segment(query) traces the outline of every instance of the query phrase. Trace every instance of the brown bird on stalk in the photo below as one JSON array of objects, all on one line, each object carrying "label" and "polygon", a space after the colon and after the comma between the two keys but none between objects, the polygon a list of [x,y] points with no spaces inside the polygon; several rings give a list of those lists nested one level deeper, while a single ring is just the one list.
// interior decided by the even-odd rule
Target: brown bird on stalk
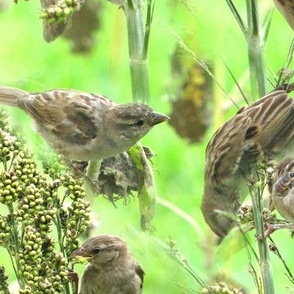
[{"label": "brown bird on stalk", "polygon": [[276,167],[276,172],[273,181],[273,186],[271,198],[272,204],[285,219],[294,224],[294,158],[288,157],[278,163]]},{"label": "brown bird on stalk", "polygon": [[142,294],[144,271],[133,258],[127,247],[126,242],[117,236],[105,235],[99,235],[88,240],[79,248],[72,253],[71,258],[84,257],[88,259],[89,263],[82,277],[80,290],[80,294]]},{"label": "brown bird on stalk", "polygon": [[275,0],[273,1],[275,5],[284,17],[292,29],[294,30],[294,0]]},{"label": "brown bird on stalk", "polygon": [[0,103],[21,108],[34,119],[37,131],[42,135],[49,145],[68,160],[96,161],[116,155],[127,150],[144,136],[153,126],[169,119],[168,116],[155,112],[147,105],[137,103],[117,104],[108,99],[104,96],[95,94],[91,94],[75,90],[65,90],[61,89],[48,91],[37,93],[31,93],[18,89],[2,86],[0,89]]},{"label": "brown bird on stalk", "polygon": [[250,175],[250,170],[254,167],[256,162],[260,160],[282,155],[286,148],[293,142],[294,130],[294,100],[288,96],[287,91],[291,85],[285,90],[276,90],[263,97],[251,105],[244,107],[237,112],[235,116],[218,129],[209,142],[206,151],[205,181],[205,185],[201,208],[203,214],[206,222],[215,234],[222,238],[227,235],[229,231],[234,225],[234,221],[225,215],[216,211],[222,211],[229,214],[236,214],[241,205],[242,197],[242,190],[245,186],[244,178]]}]

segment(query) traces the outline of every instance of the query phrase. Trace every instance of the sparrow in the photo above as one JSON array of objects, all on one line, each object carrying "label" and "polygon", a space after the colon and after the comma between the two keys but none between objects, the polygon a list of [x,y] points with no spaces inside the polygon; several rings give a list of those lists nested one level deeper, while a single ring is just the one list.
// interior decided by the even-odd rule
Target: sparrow
[{"label": "sparrow", "polygon": [[142,269],[134,259],[127,246],[124,240],[116,236],[108,235],[99,235],[88,240],[79,248],[71,254],[71,258],[83,257],[88,259],[89,263],[84,272],[81,281],[80,294],[137,294],[142,293],[144,275],[144,271]]},{"label": "sparrow", "polygon": [[273,181],[273,185],[272,192],[271,196],[272,204],[278,211],[281,215],[283,217],[289,222],[294,223],[294,158],[288,157],[282,160],[277,164],[276,168],[276,172]]},{"label": "sparrow", "polygon": [[288,96],[287,92],[290,87],[283,89],[278,89],[261,98],[251,105],[241,108],[233,117],[217,130],[209,142],[206,149],[206,159],[204,181],[204,192],[202,200],[201,209],[205,220],[215,234],[222,238],[226,236],[235,223],[229,215],[236,214],[241,205],[242,197],[246,191],[246,179],[259,160],[264,160],[283,154],[293,141],[294,131],[294,100]]},{"label": "sparrow", "polygon": [[169,119],[166,115],[155,112],[148,106],[143,104],[137,103],[117,104],[108,99],[104,96],[95,94],[91,94],[75,90],[59,89],[36,93],[29,93],[19,89],[1,86],[0,89],[0,103],[20,108],[33,118],[37,131],[43,136],[47,143],[67,160],[92,161],[98,161],[121,153],[127,150],[149,132],[152,127]]},{"label": "sparrow", "polygon": [[273,0],[274,3],[277,8],[284,17],[292,29],[294,30],[294,0]]}]

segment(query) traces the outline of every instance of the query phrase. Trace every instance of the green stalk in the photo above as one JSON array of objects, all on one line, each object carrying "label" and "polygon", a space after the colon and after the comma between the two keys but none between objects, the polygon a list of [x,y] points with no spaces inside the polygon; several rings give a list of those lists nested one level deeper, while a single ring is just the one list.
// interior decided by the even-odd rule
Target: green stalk
[{"label": "green stalk", "polygon": [[[261,97],[266,94],[266,76],[263,52],[264,40],[261,31],[261,27],[258,13],[257,0],[247,0],[247,14],[248,26],[246,38],[247,39],[248,47],[249,62],[251,83],[251,90],[253,95]],[[261,199],[263,190],[259,184],[250,188],[250,193],[252,202],[255,225],[260,259],[259,261],[259,265],[262,278],[263,289],[263,293],[268,294],[274,294],[275,292],[271,265],[267,241],[265,237],[263,216],[262,214],[263,208]],[[264,183],[257,171],[253,171],[254,176],[257,180],[257,183]]]},{"label": "green stalk", "polygon": [[17,219],[16,221],[14,214],[14,209],[13,205],[8,205],[9,213],[11,215],[11,219],[12,237],[12,244],[14,244],[14,248],[8,249],[8,253],[9,253],[12,265],[20,287],[24,287],[25,283],[24,279],[20,274],[19,276],[20,268],[20,261],[19,257],[20,247],[21,247],[19,241],[20,241],[19,236]]},{"label": "green stalk", "polygon": [[146,44],[145,37],[144,14],[144,0],[127,0],[123,7],[126,16],[128,36],[129,52],[131,79],[133,100],[136,101],[148,102],[150,100],[149,79],[148,66],[147,49],[148,44]]},{"label": "green stalk", "polygon": [[[130,66],[132,90],[133,100],[148,103],[150,100],[149,77],[148,66],[148,51],[151,27],[154,9],[154,0],[126,0],[123,6],[126,18],[128,35],[129,53]],[[131,148],[130,153],[131,158],[135,162],[143,177],[138,193],[139,206],[141,217],[141,228],[145,230],[150,228],[150,224],[155,214],[157,194],[153,171],[146,157],[143,149],[139,143],[135,147]],[[147,5],[146,21],[144,21],[144,1]]]},{"label": "green stalk", "polygon": [[261,27],[258,13],[257,0],[246,0],[247,8],[247,16],[248,26],[246,36],[248,47],[249,65],[250,71],[251,91],[253,95],[261,97],[266,94],[266,75],[264,62],[263,47],[264,46],[263,37],[261,31]]},{"label": "green stalk", "polygon": [[[244,35],[245,35],[248,46],[248,52],[250,73],[251,89],[252,95],[261,97],[266,94],[266,76],[263,51],[265,36],[262,35],[258,12],[257,0],[246,0],[247,10],[247,20],[248,24],[246,28],[232,0],[226,0],[228,5],[236,19]],[[259,263],[262,279],[263,293],[268,294],[273,294],[275,293],[271,266],[267,241],[265,237],[263,215],[262,213],[263,209],[261,200],[263,188],[257,183],[263,183],[263,181],[257,170],[252,170],[252,176],[255,180],[256,184],[249,187],[252,202],[253,210],[259,253]]]},{"label": "green stalk", "polygon": [[246,30],[247,30],[246,26],[243,21],[241,16],[240,15],[237,9],[232,0],[226,0],[227,4],[231,11],[244,35],[246,36]]},{"label": "green stalk", "polygon": [[[266,87],[266,76],[263,51],[264,43],[266,35],[262,34],[261,26],[258,11],[257,0],[246,0],[247,12],[247,28],[232,0],[226,0],[227,3],[240,28],[246,39],[248,48],[249,65],[250,73],[251,91],[252,95],[256,97],[258,96],[260,97],[264,96],[267,92]],[[267,30],[269,25],[268,23],[267,23]]]},{"label": "green stalk", "polygon": [[254,178],[256,184],[249,186],[250,193],[253,209],[253,214],[259,252],[259,265],[262,278],[263,292],[265,294],[273,294],[275,293],[274,289],[274,285],[272,271],[268,246],[267,242],[267,238],[265,238],[264,224],[262,210],[263,212],[262,201],[262,197],[264,185],[264,179],[262,178],[257,170],[253,171],[252,169],[252,175]]}]

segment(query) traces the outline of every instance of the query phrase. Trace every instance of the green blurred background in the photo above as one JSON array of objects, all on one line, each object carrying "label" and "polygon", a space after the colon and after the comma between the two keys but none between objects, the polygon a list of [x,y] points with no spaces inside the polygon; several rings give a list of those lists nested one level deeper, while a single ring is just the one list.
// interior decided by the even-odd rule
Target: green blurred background
[{"label": "green blurred background", "polygon": [[[227,97],[232,97],[240,105],[244,105],[240,93],[225,66],[227,65],[241,86],[246,95],[250,96],[247,43],[225,1],[191,1],[161,0],[156,2],[150,42],[149,67],[150,71],[151,107],[168,115],[171,111],[171,100],[178,96],[180,78],[174,79],[171,70],[171,58],[178,40],[193,44],[192,49],[196,57],[209,62],[212,67],[216,79],[226,92],[225,94],[217,84],[213,83],[214,96],[208,98],[211,109],[211,126],[200,143],[191,144],[177,135],[168,123],[155,127],[142,141],[143,145],[149,146],[157,155],[152,160],[159,198],[156,215],[153,223],[154,229],[153,236],[140,231],[138,203],[136,197],[130,199],[126,205],[123,200],[116,203],[117,208],[103,198],[97,198],[93,204],[93,211],[99,223],[93,234],[108,233],[117,234],[126,239],[134,255],[146,273],[144,288],[144,293],[196,293],[200,289],[197,281],[174,260],[164,248],[166,241],[172,239],[175,243],[179,252],[192,268],[206,283],[218,276],[224,276],[235,284],[251,293],[257,293],[253,278],[249,272],[249,259],[241,238],[234,234],[220,246],[216,246],[214,237],[205,223],[199,208],[203,190],[203,175],[205,146],[215,130],[219,126],[237,110]],[[108,1],[101,1],[102,9],[98,13],[101,27],[95,32],[97,42],[90,53],[82,55],[70,53],[70,43],[61,37],[49,44],[42,39],[42,22],[38,17],[41,4],[31,1],[21,1],[17,4],[7,0],[1,0],[0,23],[0,84],[22,88],[29,91],[42,91],[54,88],[72,88],[105,95],[117,102],[128,102],[132,101],[129,67],[126,26],[123,11]],[[286,60],[293,33],[276,8],[272,15],[272,21],[267,41],[265,45],[265,55],[268,78],[274,83],[274,77],[283,66]],[[277,293],[290,293],[294,288],[284,273],[282,262],[273,254],[271,257]],[[293,242],[287,230],[274,233],[273,237],[290,269],[294,266],[292,250]],[[29,118],[19,110],[9,110],[13,121],[22,126],[33,147],[36,136],[29,126]],[[260,1],[261,20],[273,7],[271,1]],[[242,17],[246,20],[245,1],[234,1]],[[4,265],[9,267],[10,262],[4,250],[0,248],[0,255],[6,258]],[[252,245],[256,246],[253,233],[251,233]],[[81,274],[84,266],[80,265],[76,267]],[[10,282],[13,282],[13,273],[11,269]],[[252,257],[254,264],[258,271],[256,260]],[[269,83],[268,91],[273,88]]]}]

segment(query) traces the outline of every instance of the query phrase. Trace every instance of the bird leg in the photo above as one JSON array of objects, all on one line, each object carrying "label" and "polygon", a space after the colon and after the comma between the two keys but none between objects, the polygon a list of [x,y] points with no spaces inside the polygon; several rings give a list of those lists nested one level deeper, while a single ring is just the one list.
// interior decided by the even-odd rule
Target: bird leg
[{"label": "bird leg", "polygon": [[293,234],[294,229],[294,225],[293,223],[281,224],[272,224],[266,223],[265,226],[266,226],[266,230],[264,236],[264,238],[266,238],[270,236],[274,231],[281,229],[291,229]]},{"label": "bird leg", "polygon": [[78,294],[79,284],[79,279],[78,274],[74,271],[70,269],[69,268],[68,277],[71,282],[73,286],[73,292],[74,294]]},{"label": "bird leg", "polygon": [[87,196],[88,195],[89,195],[88,199],[94,199],[94,198],[100,191],[98,178],[100,171],[101,163],[103,162],[99,161],[89,161],[88,164],[86,174],[84,177],[84,184]]},{"label": "bird leg", "polygon": [[87,169],[86,176],[90,179],[94,181],[98,179],[99,171],[100,173],[101,161],[96,160],[98,161],[89,161]]}]

